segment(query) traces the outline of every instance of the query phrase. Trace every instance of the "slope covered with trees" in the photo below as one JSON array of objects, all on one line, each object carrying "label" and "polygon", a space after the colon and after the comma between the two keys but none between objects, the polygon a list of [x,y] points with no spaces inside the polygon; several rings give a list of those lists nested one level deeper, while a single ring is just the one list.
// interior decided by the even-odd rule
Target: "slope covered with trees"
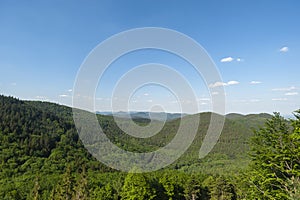
[{"label": "slope covered with trees", "polygon": [[[199,129],[193,143],[184,155],[178,160],[167,168],[154,172],[141,174],[137,173],[125,173],[114,170],[105,166],[92,157],[82,144],[74,125],[71,108],[47,102],[23,101],[12,97],[0,96],[0,199],[7,199],[243,199],[279,199],[299,198],[299,131],[300,123],[299,117],[293,121],[287,121],[276,114],[273,118],[269,114],[249,115],[244,116],[235,114],[227,115],[224,128],[218,142],[210,154],[202,160],[198,158],[199,150],[209,124],[211,113],[201,113]],[[123,132],[116,124],[112,116],[97,115],[98,120],[105,133],[113,143],[127,150],[138,152],[152,151],[163,146],[173,138],[180,123],[180,119],[169,121],[157,135],[146,139],[133,138]],[[150,121],[136,119],[136,123],[144,125]],[[125,126],[129,119],[120,119]],[[251,148],[251,153],[248,157],[248,152]]]}]

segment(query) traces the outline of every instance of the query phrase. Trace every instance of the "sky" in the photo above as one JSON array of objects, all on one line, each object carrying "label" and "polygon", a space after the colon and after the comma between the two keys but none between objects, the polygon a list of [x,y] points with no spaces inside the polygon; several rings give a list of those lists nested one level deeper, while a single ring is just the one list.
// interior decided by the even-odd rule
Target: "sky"
[{"label": "sky", "polygon": [[[49,101],[72,106],[73,87],[80,67],[85,59],[96,46],[108,38],[121,32],[136,28],[149,27],[160,27],[174,30],[182,33],[192,38],[205,49],[215,64],[222,78],[220,82],[205,84],[202,77],[193,70],[193,66],[171,53],[147,49],[131,53],[121,57],[111,65],[101,79],[95,93],[95,110],[102,111],[111,111],[112,92],[121,77],[136,66],[147,63],[160,63],[170,66],[184,76],[194,91],[199,109],[193,112],[210,111],[212,94],[207,89],[223,86],[225,90],[227,113],[235,112],[244,114],[265,112],[270,113],[277,111],[287,115],[300,108],[300,81],[299,77],[300,71],[299,61],[300,53],[300,2],[296,0],[275,1],[269,0],[229,0],[223,1],[219,0],[183,1],[160,0],[97,1],[93,0],[87,1],[80,0],[76,1],[28,1],[0,0],[0,94],[14,96],[23,99]],[[141,111],[146,110],[158,111],[162,108],[167,112],[180,112],[180,106],[190,103],[188,98],[181,101],[167,88],[156,85],[145,85],[132,92],[132,96],[128,101],[129,109]],[[121,106],[118,110],[126,110]],[[119,104],[117,100],[113,102]]]}]

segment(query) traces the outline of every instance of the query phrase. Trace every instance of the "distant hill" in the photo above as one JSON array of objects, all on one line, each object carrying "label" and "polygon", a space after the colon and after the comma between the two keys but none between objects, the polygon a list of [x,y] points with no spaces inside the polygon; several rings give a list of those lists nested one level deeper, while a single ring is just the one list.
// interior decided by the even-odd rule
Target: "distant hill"
[{"label": "distant hill", "polygon": [[244,115],[236,113],[230,113],[226,115],[226,118],[230,119],[234,119],[243,118],[244,116]]},{"label": "distant hill", "polygon": [[[30,173],[30,169],[37,168],[39,172],[46,172],[54,168],[59,171],[64,169],[66,162],[75,164],[86,163],[87,168],[102,170],[107,171],[111,170],[95,160],[84,147],[79,138],[73,122],[72,113],[72,109],[69,107],[47,102],[31,101],[23,101],[12,97],[0,96],[0,137],[1,141],[0,152],[0,177],[16,176],[17,174]],[[236,160],[243,161],[247,160],[248,141],[254,130],[261,126],[272,115],[264,114],[243,115],[237,114],[230,114],[226,116],[224,128],[217,144],[207,158],[199,161],[198,154],[210,122],[211,113],[199,113],[201,121],[198,132],[192,145],[182,157],[170,167],[189,171],[190,170],[213,170],[217,168],[222,168],[223,162],[230,162],[237,168],[242,166],[235,163]],[[130,115],[142,125],[149,123],[149,115],[154,116],[158,124],[163,115],[167,115],[168,122],[164,126],[162,130],[156,135],[146,139],[134,138],[124,133],[116,124],[112,116],[108,113],[103,113],[97,115],[100,124],[107,136],[117,145],[128,150],[137,152],[152,151],[165,145],[172,140],[177,131],[182,117],[190,117],[179,114],[165,113],[134,112]],[[116,113],[122,119],[125,126],[128,122],[128,118],[122,118],[124,113]],[[222,160],[222,165],[213,163]]]},{"label": "distant hill", "polygon": [[131,111],[133,112],[96,112],[96,114],[98,114],[110,116],[114,115],[114,116],[122,118],[134,118],[132,119],[140,118],[156,120],[161,121],[169,121],[183,117],[187,115],[188,114],[174,113],[156,112],[137,112]]},{"label": "distant hill", "polygon": [[[47,197],[54,186],[58,184],[68,168],[73,169],[76,175],[84,169],[93,177],[104,176],[108,179],[110,172],[117,172],[97,161],[86,149],[83,145],[74,126],[72,108],[53,103],[36,101],[25,101],[0,95],[0,197],[9,196],[15,199],[27,199],[21,194],[28,194],[34,187],[37,176],[41,180],[44,193]],[[225,122],[221,136],[211,152],[203,159],[199,159],[199,150],[210,123],[212,113],[198,113],[201,121],[195,138],[192,144],[179,159],[167,168],[187,172],[197,172],[209,174],[231,174],[247,167],[248,161],[247,152],[249,148],[248,143],[254,129],[258,129],[272,115],[264,114],[253,114],[249,115],[229,114],[225,116]],[[134,152],[148,152],[156,150],[168,144],[174,137],[182,120],[186,120],[193,115],[187,115],[164,113],[132,112],[131,116],[136,123],[142,126],[149,124],[149,115],[156,119],[152,123],[161,124],[162,115],[167,116],[168,120],[158,134],[145,139],[132,137],[122,131],[114,121],[113,116],[109,113],[97,114],[98,121],[104,132],[113,143],[123,149]],[[122,126],[128,127],[130,120],[123,113],[117,113]]]},{"label": "distant hill", "polygon": [[102,168],[106,170],[104,166],[100,164],[86,151],[79,138],[73,122],[72,114],[72,109],[68,107],[46,102],[30,101],[24,101],[16,99],[12,97],[7,97],[0,95],[0,160],[0,179],[8,174],[14,176],[18,174],[27,173],[36,168],[37,171],[46,171],[52,168],[63,170],[66,162],[75,162],[79,165],[84,162],[96,168]]},{"label": "distant hill", "polygon": [[269,119],[273,116],[267,113],[251,114],[246,115],[235,113],[230,113],[226,115],[226,118],[231,119],[243,119],[241,118],[250,119],[261,119],[266,120],[264,119]]}]

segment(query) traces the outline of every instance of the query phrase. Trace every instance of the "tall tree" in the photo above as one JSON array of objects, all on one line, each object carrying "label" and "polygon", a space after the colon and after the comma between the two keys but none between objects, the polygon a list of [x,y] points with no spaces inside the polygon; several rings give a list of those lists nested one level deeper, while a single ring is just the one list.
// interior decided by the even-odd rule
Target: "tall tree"
[{"label": "tall tree", "polygon": [[88,189],[88,182],[86,174],[85,166],[83,166],[82,171],[79,178],[76,183],[76,185],[74,189],[75,191],[75,196],[74,194],[72,200],[84,200],[88,199],[89,192]]},{"label": "tall tree", "polygon": [[55,199],[62,200],[71,200],[74,193],[73,187],[74,183],[73,177],[71,173],[71,167],[69,166],[67,166],[65,174],[63,176],[62,182],[59,183],[56,187]]},{"label": "tall tree", "polygon": [[154,198],[156,196],[155,192],[156,193],[154,189],[150,187],[150,185],[147,181],[146,177],[143,174],[139,173],[128,173],[128,174],[125,179],[124,185],[122,189],[121,198],[124,200],[142,200],[146,199],[150,200]]},{"label": "tall tree", "polygon": [[30,195],[33,200],[39,200],[40,198],[40,189],[39,178],[38,175],[35,179],[34,184],[34,186],[32,190]]},{"label": "tall tree", "polygon": [[163,186],[165,195],[167,196],[169,200],[178,199],[183,199],[184,197],[184,191],[182,182],[183,182],[182,178],[180,173],[177,173],[171,172],[170,171],[165,173],[164,174],[159,180],[159,183]]},{"label": "tall tree", "polygon": [[300,115],[299,111],[295,113],[296,120],[287,121],[277,113],[274,114],[274,117],[266,122],[265,126],[258,131],[256,131],[251,144],[251,153],[250,155],[252,159],[250,177],[250,194],[252,198],[267,199],[292,199],[299,194],[300,161]]},{"label": "tall tree", "polygon": [[[200,180],[195,176],[193,175],[190,176],[188,180],[184,191],[186,200],[193,200],[200,199],[201,196],[202,198],[201,191],[202,191],[201,184]],[[204,199],[203,197],[202,199]]]},{"label": "tall tree", "polygon": [[[235,188],[225,177],[221,176],[213,177],[214,176],[210,176],[204,181],[203,185],[207,188],[209,189],[209,193],[210,199],[215,200],[235,200],[237,199],[236,195]],[[203,196],[206,197],[203,199],[207,198],[207,196]]]}]

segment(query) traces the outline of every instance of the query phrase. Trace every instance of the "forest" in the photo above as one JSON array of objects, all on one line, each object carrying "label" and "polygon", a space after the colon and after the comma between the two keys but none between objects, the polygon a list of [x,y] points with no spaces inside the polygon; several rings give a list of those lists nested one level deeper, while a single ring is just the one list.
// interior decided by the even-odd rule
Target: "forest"
[{"label": "forest", "polygon": [[[60,199],[77,200],[92,199],[115,200],[119,199],[130,200],[156,199],[163,200],[185,200],[207,199],[224,200],[247,199],[300,199],[300,111],[294,111],[294,119],[285,119],[278,112],[271,115],[265,113],[248,115],[232,114],[225,115],[225,124],[220,138],[214,148],[209,155],[202,159],[198,157],[199,149],[206,132],[212,113],[199,113],[201,120],[197,134],[192,144],[182,157],[168,167],[157,171],[146,173],[126,173],[108,167],[95,159],[84,147],[79,137],[73,121],[72,108],[54,103],[35,101],[26,101],[11,97],[0,95],[0,199],[16,199],[20,200],[31,199]],[[180,122],[180,118],[167,121],[161,131],[155,136],[145,139],[138,139],[123,133],[114,121],[114,117],[97,114],[97,118],[107,137],[115,144],[124,149],[135,152],[143,152],[152,151],[163,146],[174,137]],[[135,118],[136,123],[144,125],[150,122],[142,118]],[[122,123],[127,124],[129,119],[124,118]]]}]

